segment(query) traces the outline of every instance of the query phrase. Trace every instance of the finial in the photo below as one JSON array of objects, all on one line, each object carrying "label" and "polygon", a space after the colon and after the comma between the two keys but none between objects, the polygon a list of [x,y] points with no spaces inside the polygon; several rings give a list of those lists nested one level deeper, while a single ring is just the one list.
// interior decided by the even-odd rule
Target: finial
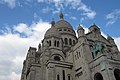
[{"label": "finial", "polygon": [[52,18],[52,22],[51,23],[53,27],[55,24],[54,18]]},{"label": "finial", "polygon": [[60,16],[59,14],[60,19],[63,19],[64,16],[61,10],[60,12]]}]

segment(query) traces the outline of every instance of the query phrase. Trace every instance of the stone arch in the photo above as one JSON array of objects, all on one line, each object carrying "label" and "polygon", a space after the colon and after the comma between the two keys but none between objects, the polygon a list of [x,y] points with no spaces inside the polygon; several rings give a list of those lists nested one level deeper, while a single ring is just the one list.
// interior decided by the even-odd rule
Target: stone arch
[{"label": "stone arch", "polygon": [[75,40],[73,40],[73,45],[75,45]]},{"label": "stone arch", "polygon": [[115,69],[114,71],[114,75],[116,80],[120,80],[120,70],[119,69]]},{"label": "stone arch", "polygon": [[[64,61],[64,57],[62,55],[55,53],[56,54],[52,54],[50,58],[50,59],[59,61]],[[56,56],[57,56],[57,57],[56,58]],[[58,57],[59,57],[59,58],[58,59]],[[60,57],[60,60],[59,59]]]},{"label": "stone arch", "polygon": [[103,80],[103,77],[101,73],[96,73],[94,76],[94,80]]}]

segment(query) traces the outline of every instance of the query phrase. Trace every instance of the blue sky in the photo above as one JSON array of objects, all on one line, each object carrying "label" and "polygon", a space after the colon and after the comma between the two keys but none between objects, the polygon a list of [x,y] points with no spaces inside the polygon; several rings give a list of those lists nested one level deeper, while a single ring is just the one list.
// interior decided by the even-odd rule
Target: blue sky
[{"label": "blue sky", "polygon": [[[0,55],[3,55],[1,56],[0,57],[0,80],[17,80],[21,77],[20,76],[22,65],[22,63],[25,58],[27,50],[30,47],[28,46],[32,46],[36,47],[43,38],[45,31],[51,26],[50,24],[53,17],[57,23],[58,19],[59,21],[59,15],[60,11],[62,11],[64,15],[64,19],[71,23],[71,24],[76,31],[77,29],[78,24],[82,24],[85,29],[86,30],[94,23],[99,26],[101,30],[103,35],[105,36],[108,34],[112,36],[120,49],[120,31],[119,27],[120,23],[120,0],[71,0],[0,0]],[[5,71],[8,70],[7,72]]]},{"label": "blue sky", "polygon": [[[60,0],[6,0],[6,3],[4,0],[0,0],[0,28],[3,29],[7,26],[8,27],[14,27],[12,26],[20,23],[24,23],[30,25],[34,22],[32,21],[39,21],[39,19],[42,19],[44,21],[50,22],[52,18],[56,18],[55,19],[57,22],[59,19],[58,14],[59,16],[59,11],[62,10],[64,14],[66,20],[70,22],[76,30],[76,26],[79,24],[83,24],[85,27],[89,27],[91,24],[96,23],[101,29],[104,33],[109,34],[116,37],[119,37],[120,32],[118,28],[119,28],[120,12],[120,4],[119,6],[120,1],[119,0],[113,1],[115,0],[107,0],[103,1],[89,0],[91,1],[83,0],[84,1],[78,0],[79,1],[74,0],[72,1],[74,2],[70,2],[71,0],[70,1],[64,0],[58,1]],[[106,17],[110,14],[113,14],[108,18]],[[81,7],[81,9],[78,8]],[[110,18],[111,17],[113,18]]]}]

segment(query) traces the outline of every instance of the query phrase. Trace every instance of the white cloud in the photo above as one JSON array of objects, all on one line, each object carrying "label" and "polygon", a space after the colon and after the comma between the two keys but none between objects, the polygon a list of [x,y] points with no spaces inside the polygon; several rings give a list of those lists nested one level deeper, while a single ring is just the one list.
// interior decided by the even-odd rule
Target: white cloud
[{"label": "white cloud", "polygon": [[20,78],[21,74],[17,74],[14,72],[13,72],[9,75],[8,79],[11,80],[20,80]]},{"label": "white cloud", "polygon": [[0,0],[0,3],[5,4],[7,4],[10,8],[14,8],[16,5],[16,0]]},{"label": "white cloud", "polygon": [[87,5],[85,5],[85,4],[81,2],[79,8],[78,6],[77,10],[82,10],[83,12],[82,16],[83,15],[86,15],[88,18],[93,19],[95,17],[96,13],[96,12],[87,7]]},{"label": "white cloud", "polygon": [[[38,0],[39,3],[44,2],[49,3],[53,3],[56,9],[54,11],[53,9],[53,14],[59,13],[60,11],[65,9],[65,7],[69,8],[70,9],[75,9],[79,11],[80,11],[84,12],[81,14],[87,17],[87,18],[92,19],[95,17],[96,13],[96,12],[91,9],[86,5],[81,1],[83,0]],[[49,11],[49,9],[45,9],[45,11]],[[43,10],[44,10],[44,9],[43,8]]]},{"label": "white cloud", "polygon": [[117,45],[120,52],[120,37],[113,37],[115,41],[115,42]]},{"label": "white cloud", "polygon": [[23,23],[22,23],[18,24],[18,25],[14,27],[14,30],[20,33],[23,33],[27,35],[28,37],[31,33],[32,35],[32,32],[30,28],[25,24]]},{"label": "white cloud", "polygon": [[[42,40],[47,29],[50,28],[51,25],[47,22],[43,22],[42,20],[36,23],[34,23],[30,26],[27,25],[23,23],[19,23],[18,25],[14,26],[13,31],[16,32],[20,32],[18,33],[11,33],[12,29],[8,29],[4,31],[2,31],[6,34],[0,35],[0,55],[3,55],[1,56],[0,57],[0,80],[20,80],[20,75],[22,67],[22,63],[25,58],[27,51],[29,47],[30,46],[37,47],[38,45],[41,41]],[[20,33],[29,36],[25,38],[21,37]],[[6,31],[8,30],[9,30],[10,31]]]},{"label": "white cloud", "polygon": [[106,18],[108,22],[107,21],[106,26],[108,26],[114,24],[120,17],[120,9],[115,9],[117,10],[114,10],[110,13],[106,15]]},{"label": "white cloud", "polygon": [[70,19],[74,20],[78,20],[77,19],[75,16],[71,16]]},{"label": "white cloud", "polygon": [[48,12],[52,11],[52,9],[48,7],[44,8],[42,10],[43,13],[50,13]]}]

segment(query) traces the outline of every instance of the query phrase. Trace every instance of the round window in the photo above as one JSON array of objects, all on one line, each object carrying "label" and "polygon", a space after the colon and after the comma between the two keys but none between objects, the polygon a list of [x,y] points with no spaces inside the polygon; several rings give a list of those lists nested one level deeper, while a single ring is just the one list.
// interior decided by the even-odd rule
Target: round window
[{"label": "round window", "polygon": [[56,56],[55,55],[54,60],[59,61],[60,61],[60,57],[58,56]]}]

